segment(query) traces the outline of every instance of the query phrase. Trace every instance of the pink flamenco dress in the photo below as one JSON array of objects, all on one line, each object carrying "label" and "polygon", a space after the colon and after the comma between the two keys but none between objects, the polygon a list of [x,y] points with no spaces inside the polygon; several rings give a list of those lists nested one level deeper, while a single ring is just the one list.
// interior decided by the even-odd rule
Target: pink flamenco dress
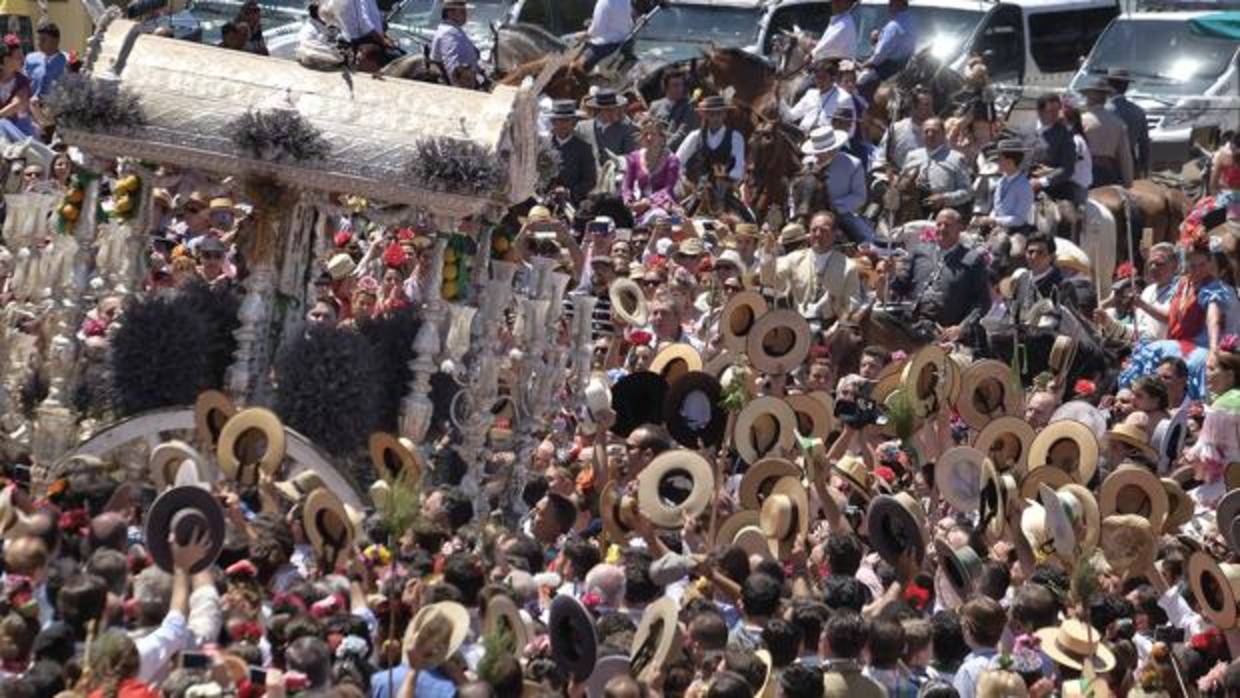
[{"label": "pink flamenco dress", "polygon": [[1186,461],[1200,463],[1203,476],[1203,485],[1189,492],[1198,508],[1213,511],[1226,491],[1223,472],[1228,463],[1240,461],[1240,387],[1235,387],[1220,395],[1206,408],[1204,421],[1197,442],[1183,455]]},{"label": "pink flamenco dress", "polygon": [[680,161],[674,153],[668,152],[659,166],[653,171],[647,171],[643,148],[629,153],[626,157],[626,166],[622,189],[623,200],[627,206],[646,199],[654,209],[672,210],[676,205],[674,189],[679,179]]}]

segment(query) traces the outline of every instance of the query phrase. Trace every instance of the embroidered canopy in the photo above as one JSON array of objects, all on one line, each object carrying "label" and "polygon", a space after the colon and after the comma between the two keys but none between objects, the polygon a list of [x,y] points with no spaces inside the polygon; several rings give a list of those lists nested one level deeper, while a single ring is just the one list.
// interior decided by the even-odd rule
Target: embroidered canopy
[{"label": "embroidered canopy", "polygon": [[[141,33],[137,23],[116,19],[106,26],[92,75],[120,80],[121,85],[139,95],[149,123],[137,132],[124,134],[65,130],[66,141],[100,155],[127,156],[230,176],[244,173],[270,176],[291,187],[365,196],[373,200],[424,207],[436,214],[457,217],[478,213],[489,206],[513,204],[532,195],[537,177],[536,99],[530,92],[504,86],[487,93],[365,74],[313,71],[293,62]],[[463,196],[436,190],[411,180],[405,173],[419,139],[434,136],[468,140],[495,154],[503,175],[501,189],[481,196]],[[320,130],[332,148],[324,160],[311,162],[271,161],[256,158],[233,145],[229,125],[250,109],[293,109]]]}]

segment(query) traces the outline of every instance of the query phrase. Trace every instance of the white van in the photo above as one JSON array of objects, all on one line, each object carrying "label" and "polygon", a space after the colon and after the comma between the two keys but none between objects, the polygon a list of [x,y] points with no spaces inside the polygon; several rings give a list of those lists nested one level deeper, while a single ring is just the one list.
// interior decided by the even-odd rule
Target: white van
[{"label": "white van", "polygon": [[1189,158],[1191,131],[1196,128],[1217,128],[1223,132],[1240,128],[1240,11],[1214,11],[1192,12],[1175,11],[1126,14],[1115,19],[1102,35],[1072,83],[1073,88],[1089,75],[1102,75],[1118,69],[1127,71],[1131,80],[1127,96],[1145,110],[1150,127],[1152,168],[1157,169],[1166,166],[1177,167]]},{"label": "white van", "polygon": [[[993,83],[1033,86],[1049,89],[1065,87],[1079,66],[1080,58],[1088,53],[1098,37],[1121,9],[1117,0],[1012,0],[1001,2],[974,0],[911,0],[910,7],[918,32],[919,48],[930,47],[934,55],[960,71],[969,55],[984,55]],[[775,37],[796,27],[820,35],[830,20],[830,2],[822,0],[784,0],[770,9],[764,18],[759,45],[764,54],[769,53]],[[859,55],[863,58],[873,52],[870,35],[881,29],[888,20],[887,2],[883,0],[862,0],[855,8],[859,33]]]}]

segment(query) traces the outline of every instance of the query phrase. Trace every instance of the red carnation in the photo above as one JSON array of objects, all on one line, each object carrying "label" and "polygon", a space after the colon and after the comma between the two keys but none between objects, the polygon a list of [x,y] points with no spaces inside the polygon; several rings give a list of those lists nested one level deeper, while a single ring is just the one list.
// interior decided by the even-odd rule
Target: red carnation
[{"label": "red carnation", "polygon": [[1087,398],[1093,396],[1096,392],[1096,386],[1093,382],[1086,379],[1080,379],[1075,382],[1073,389],[1075,397],[1082,398]]}]

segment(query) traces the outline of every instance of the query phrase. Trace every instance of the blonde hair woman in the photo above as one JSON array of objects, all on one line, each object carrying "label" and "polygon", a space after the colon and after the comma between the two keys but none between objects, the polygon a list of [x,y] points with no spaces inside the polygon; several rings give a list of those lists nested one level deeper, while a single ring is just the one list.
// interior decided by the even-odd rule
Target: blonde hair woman
[{"label": "blonde hair woman", "polygon": [[1013,672],[997,669],[992,669],[984,672],[979,676],[976,692],[976,698],[1027,698],[1029,694],[1024,679],[1019,675]]},{"label": "blonde hair woman", "polygon": [[639,139],[642,147],[626,156],[626,167],[622,190],[623,201],[639,215],[652,208],[660,208],[671,212],[676,204],[673,190],[679,178],[681,164],[676,154],[670,151],[667,144],[667,123],[657,118],[648,116],[639,123]]}]

